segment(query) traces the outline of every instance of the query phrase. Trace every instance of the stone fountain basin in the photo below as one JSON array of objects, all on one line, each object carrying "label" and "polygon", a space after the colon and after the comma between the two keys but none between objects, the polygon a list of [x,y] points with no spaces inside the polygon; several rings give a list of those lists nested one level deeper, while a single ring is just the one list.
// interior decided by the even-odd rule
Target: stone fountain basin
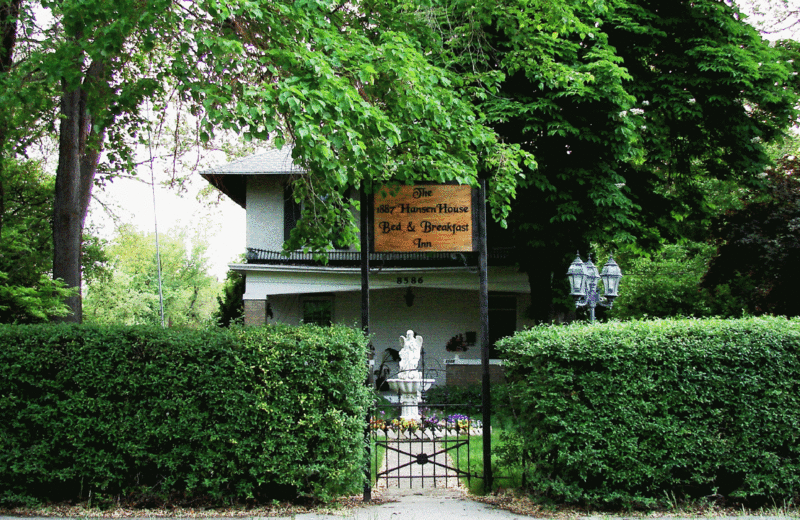
[{"label": "stone fountain basin", "polygon": [[436,380],[432,379],[389,379],[387,382],[391,390],[403,394],[410,394],[428,390]]}]

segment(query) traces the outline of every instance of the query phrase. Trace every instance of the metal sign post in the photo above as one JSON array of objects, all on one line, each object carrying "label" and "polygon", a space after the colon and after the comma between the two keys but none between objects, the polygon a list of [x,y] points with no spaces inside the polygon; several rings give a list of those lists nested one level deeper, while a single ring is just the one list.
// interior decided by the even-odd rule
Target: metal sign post
[{"label": "metal sign post", "polygon": [[[368,198],[363,184],[360,191],[360,217],[361,235],[360,239],[361,257],[361,325],[365,336],[369,337],[369,257],[370,251],[369,228],[369,209]],[[371,457],[370,434],[370,416],[371,410],[367,410],[365,433],[366,445],[365,468],[366,480],[363,491],[363,501],[371,501],[371,480],[370,461]],[[368,373],[367,382],[371,381]]]},{"label": "metal sign post", "polygon": [[477,214],[478,238],[478,256],[480,315],[480,330],[482,373],[482,400],[484,489],[487,493],[492,491],[491,446],[491,410],[490,387],[490,344],[488,310],[488,257],[486,225],[486,180],[481,178],[478,200]]}]

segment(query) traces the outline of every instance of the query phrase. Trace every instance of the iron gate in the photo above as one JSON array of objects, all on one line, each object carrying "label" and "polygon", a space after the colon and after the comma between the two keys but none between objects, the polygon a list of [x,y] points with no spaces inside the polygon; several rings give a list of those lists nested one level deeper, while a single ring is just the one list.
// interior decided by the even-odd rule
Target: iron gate
[{"label": "iron gate", "polygon": [[[459,479],[465,479],[469,483],[474,478],[482,478],[474,459],[481,456],[480,447],[471,446],[470,440],[480,439],[481,433],[480,421],[473,418],[480,415],[479,407],[468,405],[453,405],[421,404],[419,410],[419,419],[404,419],[400,417],[401,403],[376,405],[371,415],[370,426],[370,436],[372,448],[374,483],[388,487],[446,487],[457,486]],[[460,411],[451,414],[447,409]],[[463,413],[471,408],[473,413]]]}]

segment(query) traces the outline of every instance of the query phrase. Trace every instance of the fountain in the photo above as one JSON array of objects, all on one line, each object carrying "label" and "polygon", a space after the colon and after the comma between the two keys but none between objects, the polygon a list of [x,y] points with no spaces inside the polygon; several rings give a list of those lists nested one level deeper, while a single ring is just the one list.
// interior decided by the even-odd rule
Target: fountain
[{"label": "fountain", "polygon": [[422,392],[430,388],[435,379],[423,379],[421,374],[417,369],[421,354],[423,340],[422,336],[416,336],[412,330],[408,330],[405,337],[401,335],[400,342],[402,348],[400,352],[400,371],[397,378],[386,380],[390,388],[400,394],[400,402],[402,406],[401,413],[401,418],[418,420],[420,416],[418,408]]}]

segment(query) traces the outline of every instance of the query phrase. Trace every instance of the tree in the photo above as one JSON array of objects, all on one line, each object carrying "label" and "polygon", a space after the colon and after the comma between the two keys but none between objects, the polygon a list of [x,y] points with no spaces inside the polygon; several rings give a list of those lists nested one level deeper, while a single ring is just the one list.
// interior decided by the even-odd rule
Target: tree
[{"label": "tree", "polygon": [[0,174],[0,183],[4,188],[0,193],[0,274],[0,323],[26,323],[46,320],[51,317],[63,315],[69,311],[61,300],[72,293],[63,284],[52,280],[48,275],[51,265],[52,236],[50,230],[50,217],[52,209],[53,179],[42,173],[34,162],[22,163],[6,160]]},{"label": "tree", "polygon": [[[60,282],[51,278],[53,246],[51,228],[52,205],[54,188],[54,178],[42,172],[38,164],[32,161],[21,162],[7,159],[0,174],[0,185],[5,186],[0,195],[0,221],[3,225],[0,229],[0,323],[25,323],[46,321],[54,316],[66,315],[69,310],[63,303],[64,298],[71,295],[73,291]],[[105,259],[102,242],[90,235],[85,235],[83,241],[84,251],[82,269],[90,280],[101,274]]]},{"label": "tree", "polygon": [[215,297],[219,291],[217,280],[208,274],[207,243],[199,236],[190,237],[186,231],[174,229],[159,235],[162,285],[160,289],[155,234],[140,232],[130,225],[120,227],[118,234],[107,249],[112,266],[106,276],[87,284],[84,320],[94,323],[135,325],[136,324],[160,324],[160,291],[163,295],[165,323],[171,326],[201,326],[209,324],[214,310]]},{"label": "tree", "polygon": [[781,159],[776,166],[767,173],[767,191],[753,195],[742,209],[730,211],[716,220],[711,231],[719,246],[716,255],[702,281],[704,287],[714,288],[723,285],[730,285],[733,295],[746,301],[749,311],[754,314],[779,314],[789,316],[800,316],[800,304],[797,297],[800,290],[800,274],[797,269],[800,261],[800,162],[795,155],[788,155]]},{"label": "tree", "polygon": [[[8,82],[9,75],[14,63],[13,54],[16,46],[17,26],[17,20],[19,15],[21,0],[3,0],[0,4],[0,45],[0,80],[4,83]],[[8,114],[0,114],[0,160],[0,178],[1,180],[5,161],[6,144],[9,138],[10,124]],[[0,199],[3,199],[3,184],[0,182]],[[4,211],[0,205],[0,216]],[[0,221],[0,233],[2,230],[2,221]],[[4,84],[2,91],[7,92]]]},{"label": "tree", "polygon": [[[597,240],[654,245],[671,234],[675,219],[704,218],[707,205],[696,179],[732,176],[748,180],[766,161],[762,146],[794,117],[790,51],[767,46],[730,5],[712,0],[574,2],[484,2],[442,1],[423,9],[412,3],[334,4],[322,1],[225,4],[213,2],[96,3],[73,0],[43,3],[55,13],[58,31],[32,62],[61,87],[61,141],[57,186],[54,274],[78,287],[79,236],[102,145],[120,143],[119,136],[149,122],[137,116],[143,100],[160,98],[168,84],[175,87],[201,121],[200,139],[211,140],[218,129],[240,132],[245,140],[293,141],[294,161],[311,173],[294,181],[295,198],[306,201],[305,216],[288,246],[320,251],[336,239],[355,243],[357,227],[350,210],[358,204],[349,195],[353,187],[371,190],[385,183],[456,181],[475,185],[478,175],[488,177],[493,215],[503,222],[517,195],[513,225],[518,242],[527,244],[520,259],[534,286],[547,286],[577,248]],[[523,191],[517,191],[522,160],[526,166]],[[552,298],[546,298],[534,314],[543,317]],[[124,153],[114,155],[125,166]]]},{"label": "tree", "polygon": [[485,74],[505,73],[497,94],[479,100],[480,108],[503,139],[521,146],[535,158],[512,206],[510,223],[520,247],[519,262],[537,291],[544,287],[544,297],[534,303],[531,314],[538,320],[548,321],[567,265],[577,249],[587,251],[592,243],[650,248],[678,239],[686,221],[707,222],[714,211],[703,188],[709,180],[732,180],[752,186],[769,161],[764,146],[781,134],[795,118],[796,84],[791,46],[769,47],[755,29],[745,24],[734,6],[714,0],[621,0],[610,2],[578,3],[549,8],[545,2],[452,4],[463,20],[456,33],[471,36],[451,39],[458,69],[472,75],[476,62]]},{"label": "tree", "polygon": [[217,324],[222,327],[229,327],[234,323],[242,321],[244,316],[244,302],[243,298],[246,288],[245,279],[245,275],[234,271],[228,271],[227,276],[222,289],[223,294],[217,297],[218,308],[214,315]]},{"label": "tree", "polygon": [[746,302],[732,294],[728,284],[712,288],[701,287],[701,281],[716,250],[713,245],[702,242],[686,242],[679,244],[667,244],[649,256],[633,256],[623,255],[616,259],[626,265],[624,288],[606,315],[618,319],[641,319],[645,317],[659,318],[680,316],[709,317],[713,316],[740,317],[747,308]]},{"label": "tree", "polygon": [[[17,33],[21,22],[32,32],[34,24],[28,13],[22,8],[23,2],[19,0],[1,0],[0,5],[0,234],[2,234],[5,192],[9,188],[7,183],[17,175],[17,166],[29,146],[42,138],[53,118],[53,111],[48,108],[48,102],[51,94],[46,86],[41,83],[41,72],[29,66],[30,46],[23,40],[20,44]],[[13,170],[7,173],[6,168]]]},{"label": "tree", "polygon": [[[43,2],[58,18],[61,32],[52,49],[45,48],[38,55],[38,64],[51,80],[60,83],[59,159],[56,180],[53,227],[54,245],[53,276],[64,281],[68,286],[81,289],[80,255],[81,237],[103,145],[108,132],[125,117],[135,117],[142,100],[159,92],[161,85],[146,69],[143,61],[156,45],[156,37],[165,36],[169,42],[168,14],[175,12],[170,1],[141,3],[128,1],[100,4],[78,0]],[[70,321],[79,321],[82,314],[80,293],[66,301],[72,310]]]},{"label": "tree", "polygon": [[[59,158],[54,209],[54,277],[63,279],[71,287],[80,287],[80,237],[103,146],[122,143],[121,135],[149,122],[137,116],[144,100],[161,98],[167,85],[175,86],[202,120],[201,139],[210,140],[217,129],[240,132],[245,139],[273,140],[279,146],[288,138],[294,142],[295,161],[313,173],[295,182],[296,198],[324,201],[298,231],[296,240],[317,251],[330,243],[329,229],[344,228],[344,240],[353,241],[356,226],[348,210],[347,192],[352,187],[380,185],[389,180],[398,182],[455,180],[475,184],[479,167],[503,178],[491,198],[501,213],[513,195],[518,155],[513,147],[502,145],[462,94],[460,80],[452,73],[431,63],[434,56],[415,36],[414,30],[423,25],[416,15],[395,4],[337,4],[321,1],[219,4],[208,0],[98,3],[85,0],[42,1],[55,17],[52,37],[42,42],[30,63],[60,90]],[[129,166],[124,147],[107,156],[123,167]],[[72,320],[80,320],[80,297],[71,300]]]}]

